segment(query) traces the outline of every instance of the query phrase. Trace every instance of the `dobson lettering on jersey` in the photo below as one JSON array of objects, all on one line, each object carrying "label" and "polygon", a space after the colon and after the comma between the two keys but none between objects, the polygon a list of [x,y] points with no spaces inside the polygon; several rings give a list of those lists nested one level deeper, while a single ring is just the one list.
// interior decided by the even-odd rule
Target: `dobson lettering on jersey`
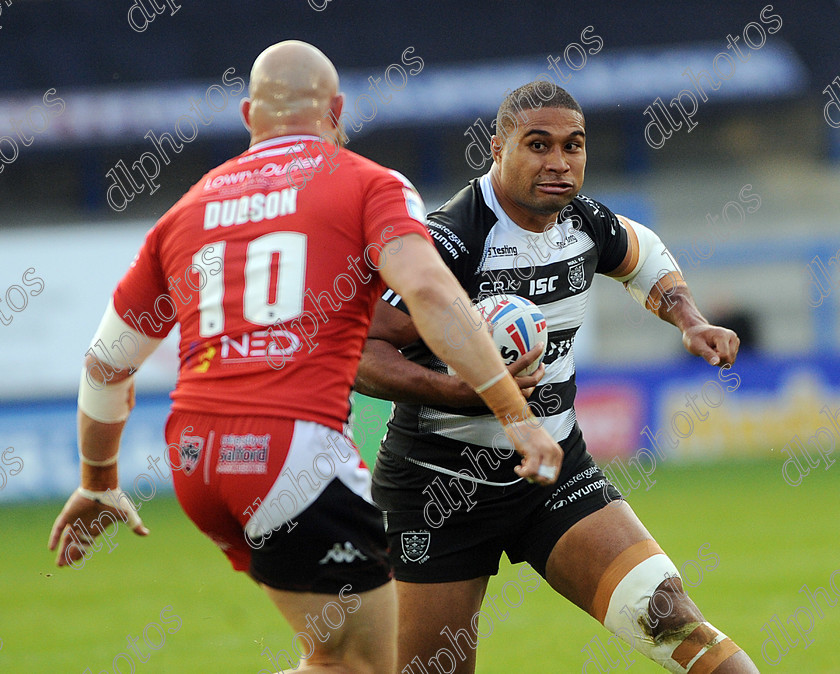
[{"label": "dobson lettering on jersey", "polygon": [[266,220],[295,213],[297,208],[296,202],[298,190],[290,188],[280,191],[273,191],[266,193],[259,192],[234,199],[208,202],[205,207],[203,229],[209,230],[220,226],[225,227],[244,224],[249,222],[256,223]]}]

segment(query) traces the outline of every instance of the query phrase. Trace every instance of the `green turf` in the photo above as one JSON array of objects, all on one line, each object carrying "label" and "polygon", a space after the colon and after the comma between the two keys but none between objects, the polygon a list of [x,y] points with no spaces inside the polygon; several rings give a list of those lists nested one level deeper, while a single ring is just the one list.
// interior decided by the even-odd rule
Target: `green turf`
[{"label": "green turf", "polygon": [[[157,497],[140,511],[152,533],[146,540],[121,530],[111,554],[103,548],[80,570],[56,569],[45,542],[60,503],[3,507],[0,519],[4,548],[0,563],[0,672],[114,672],[114,657],[128,650],[127,635],[139,636],[144,665],[134,656],[137,672],[256,672],[271,665],[261,652],[265,647],[290,650],[291,633],[267,599],[243,575],[232,573],[224,556],[192,526],[171,497]],[[629,494],[630,503],[678,566],[699,558],[705,576],[690,593],[711,622],[735,639],[753,656],[762,671],[808,673],[840,672],[840,602],[817,619],[807,651],[800,641],[775,667],[761,661],[762,627],[775,613],[784,621],[808,601],[798,590],[804,585],[827,588],[830,598],[837,599],[827,582],[839,565],[837,487],[840,467],[812,472],[799,488],[784,483],[778,463],[720,464],[686,467],[665,463],[656,470],[654,487]],[[495,619],[491,634],[479,643],[479,673],[580,672],[586,658],[582,650],[595,638],[606,646],[609,634],[593,620],[555,594],[543,583],[503,620]],[[161,650],[149,652],[141,635],[152,622],[174,631],[179,617],[181,628],[167,635]],[[504,563],[500,576],[492,580],[490,592],[496,594],[507,580],[520,583],[516,568]],[[637,673],[662,671],[634,653],[631,669]],[[620,662],[613,669],[589,667],[588,672],[626,671]],[[131,671],[127,660],[117,660],[123,674]],[[696,567],[688,567],[692,583],[698,580]],[[160,639],[152,625],[149,637]],[[840,573],[834,583],[840,589]]]}]

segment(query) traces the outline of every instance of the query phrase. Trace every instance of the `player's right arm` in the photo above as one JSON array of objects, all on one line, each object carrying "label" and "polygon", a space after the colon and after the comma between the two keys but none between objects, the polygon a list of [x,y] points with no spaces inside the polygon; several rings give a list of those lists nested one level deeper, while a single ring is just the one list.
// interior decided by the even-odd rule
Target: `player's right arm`
[{"label": "player's right arm", "polygon": [[[77,415],[80,474],[79,488],[71,494],[53,525],[48,542],[49,550],[59,549],[56,560],[58,566],[84,564],[91,548],[98,549],[102,546],[95,539],[104,533],[109,523],[125,522],[137,535],[145,536],[149,533],[132,505],[131,499],[123,499],[119,485],[118,456],[123,428],[134,405],[134,373],[157,347],[172,327],[172,321],[160,327],[159,333],[151,337],[134,329],[119,312],[117,306],[126,305],[140,313],[153,307],[156,299],[167,292],[155,251],[157,227],[149,231],[140,251],[112,297],[94,336],[81,374]],[[92,347],[98,344],[105,350],[102,361]]]},{"label": "player's right arm", "polygon": [[[357,374],[355,389],[362,394],[395,402],[430,405],[443,405],[455,408],[480,405],[482,400],[460,376],[436,372],[405,358],[399,350],[421,338],[411,316],[381,299],[377,304]],[[513,375],[523,394],[527,398],[544,374],[543,365],[531,375],[515,376],[540,357],[542,349],[539,345],[508,366],[508,371]]]},{"label": "player's right arm", "polygon": [[390,253],[379,272],[388,285],[401,295],[412,316],[416,331],[434,353],[456,371],[464,382],[475,391],[500,421],[523,460],[515,469],[517,475],[545,484],[553,483],[558,475],[563,453],[559,446],[543,428],[534,422],[519,386],[506,368],[487,330],[472,327],[482,325],[482,319],[472,307],[465,292],[429,241],[418,234],[406,234],[398,251]]}]

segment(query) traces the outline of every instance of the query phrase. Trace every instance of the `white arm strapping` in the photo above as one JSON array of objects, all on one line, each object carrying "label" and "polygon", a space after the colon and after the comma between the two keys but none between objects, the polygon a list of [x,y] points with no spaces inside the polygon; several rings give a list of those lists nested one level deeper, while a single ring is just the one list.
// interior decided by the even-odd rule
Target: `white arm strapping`
[{"label": "white arm strapping", "polygon": [[[147,337],[130,326],[117,314],[111,298],[91,343],[90,352],[97,358],[96,362],[82,369],[78,399],[78,408],[93,420],[105,423],[114,423],[126,420],[130,413],[129,400],[130,389],[133,382],[133,374],[119,382],[102,384],[91,376],[89,369],[97,367],[105,373],[116,368],[121,371],[121,365],[133,372],[138,368],[163,340]],[[107,354],[98,353],[94,347],[100,341],[104,347],[109,349]],[[130,354],[126,349],[126,341],[132,342],[134,348]]]},{"label": "white arm strapping", "polygon": [[643,307],[647,307],[647,299],[651,290],[660,279],[672,272],[676,272],[682,275],[681,270],[670,253],[657,235],[651,230],[645,226],[622,216],[623,222],[636,233],[639,244],[639,256],[636,266],[627,275],[620,277],[615,277],[618,281],[623,282],[630,295]]}]

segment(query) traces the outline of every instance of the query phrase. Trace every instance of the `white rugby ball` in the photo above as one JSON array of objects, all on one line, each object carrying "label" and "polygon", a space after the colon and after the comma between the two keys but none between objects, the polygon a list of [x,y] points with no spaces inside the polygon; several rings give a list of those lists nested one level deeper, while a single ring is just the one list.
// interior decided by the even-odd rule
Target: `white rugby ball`
[{"label": "white rugby ball", "polygon": [[[537,370],[543,359],[548,339],[548,333],[546,320],[541,310],[531,301],[517,295],[501,294],[489,296],[475,304],[475,308],[488,324],[493,339],[499,350],[505,365],[513,362],[539,343],[543,344],[544,348],[542,353],[536,361],[519,373],[527,375]],[[448,368],[449,374],[455,374],[452,369]]]}]

